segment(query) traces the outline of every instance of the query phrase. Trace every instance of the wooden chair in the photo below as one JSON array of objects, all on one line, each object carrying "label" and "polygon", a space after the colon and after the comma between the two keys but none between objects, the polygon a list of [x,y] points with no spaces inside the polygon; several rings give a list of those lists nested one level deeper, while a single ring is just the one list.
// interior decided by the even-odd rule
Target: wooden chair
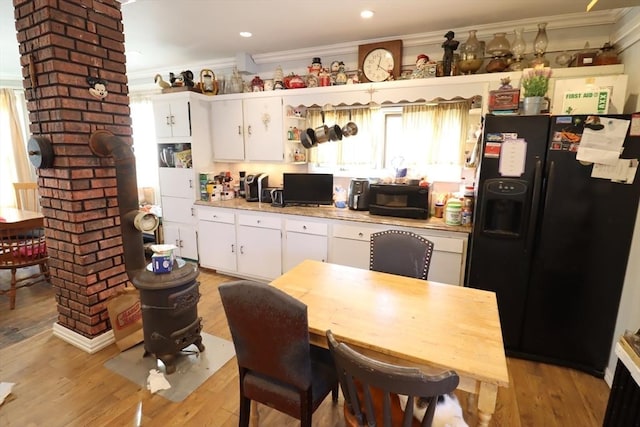
[{"label": "wooden chair", "polygon": [[338,384],[336,371],[329,350],[310,345],[308,327],[307,306],[280,290],[266,284],[242,280],[220,285],[219,290],[234,344],[239,371],[240,393],[240,427],[247,427],[249,423],[251,401],[260,402],[301,421],[301,427],[310,427],[313,413],[331,391],[334,404],[338,397]]},{"label": "wooden chair", "polygon": [[370,270],[417,278],[427,280],[429,268],[434,246],[432,242],[423,237],[411,232],[398,230],[387,230],[379,232],[372,233],[370,240]]},{"label": "wooden chair", "polygon": [[[41,217],[14,223],[6,223],[0,222],[0,269],[11,269],[11,281],[9,289],[0,291],[0,295],[8,294],[10,301],[10,309],[15,309],[17,289],[49,280],[48,257]],[[39,265],[39,272],[18,279],[16,274],[18,269],[34,266]]]},{"label": "wooden chair", "polygon": [[17,207],[19,209],[41,212],[37,183],[33,182],[22,182],[18,183],[13,183]]},{"label": "wooden chair", "polygon": [[[355,351],[345,344],[338,342],[330,330],[326,332],[329,349],[334,359],[338,373],[338,377],[345,401],[344,411],[346,424],[350,427],[374,426],[389,427],[401,426],[408,427],[413,426],[428,427],[432,425],[439,396],[454,392],[459,383],[459,376],[453,371],[446,371],[436,375],[427,375],[417,368],[393,365],[372,359]],[[414,405],[418,400],[427,402],[426,410],[421,420],[414,418]],[[402,408],[398,395],[406,396],[406,407]]]}]

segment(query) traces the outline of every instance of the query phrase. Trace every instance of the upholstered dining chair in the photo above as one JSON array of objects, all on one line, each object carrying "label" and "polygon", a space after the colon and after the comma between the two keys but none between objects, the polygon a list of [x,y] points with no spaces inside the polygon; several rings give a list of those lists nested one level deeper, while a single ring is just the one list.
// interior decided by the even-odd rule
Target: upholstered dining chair
[{"label": "upholstered dining chair", "polygon": [[[50,277],[48,265],[48,256],[42,224],[42,219],[36,218],[16,223],[10,223],[0,222],[0,269],[11,270],[11,278],[10,287],[5,290],[0,290],[0,295],[9,294],[10,310],[14,310],[16,303],[17,289],[23,287],[30,286],[44,281],[48,281]],[[18,269],[39,265],[39,271],[24,277],[17,278]]]},{"label": "upholstered dining chair", "polygon": [[240,280],[219,285],[219,291],[234,344],[239,371],[240,391],[240,412],[239,427],[249,426],[251,400],[260,402],[301,421],[301,427],[310,427],[313,413],[331,392],[334,404],[338,398],[338,387],[337,374],[329,350],[310,345],[306,305],[280,290],[266,284],[245,280]]},{"label": "upholstered dining chair", "polygon": [[15,195],[17,208],[32,211],[41,211],[39,200],[39,197],[37,183],[33,182],[14,182],[13,184]]},{"label": "upholstered dining chair", "polygon": [[427,280],[430,263],[434,246],[432,242],[417,234],[408,231],[396,230],[387,230],[379,232],[372,233],[370,239],[370,270],[417,278]]},{"label": "upholstered dining chair", "polygon": [[[382,427],[409,426],[431,427],[433,422],[439,397],[453,392],[459,384],[459,376],[453,371],[449,370],[436,375],[427,375],[417,368],[401,366],[385,363],[360,354],[344,343],[339,343],[330,330],[326,334],[329,348],[337,368],[339,381],[345,400],[344,410],[346,425],[349,427],[378,426]],[[457,425],[448,418],[446,425]],[[465,424],[460,412],[461,426]]]}]

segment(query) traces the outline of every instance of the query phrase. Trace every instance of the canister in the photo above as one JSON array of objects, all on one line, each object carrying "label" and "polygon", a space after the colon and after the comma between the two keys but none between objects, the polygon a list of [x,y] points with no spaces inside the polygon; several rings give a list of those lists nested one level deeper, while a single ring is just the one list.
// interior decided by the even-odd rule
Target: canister
[{"label": "canister", "polygon": [[462,202],[457,199],[450,199],[447,203],[445,210],[445,223],[449,225],[461,225],[462,221]]}]

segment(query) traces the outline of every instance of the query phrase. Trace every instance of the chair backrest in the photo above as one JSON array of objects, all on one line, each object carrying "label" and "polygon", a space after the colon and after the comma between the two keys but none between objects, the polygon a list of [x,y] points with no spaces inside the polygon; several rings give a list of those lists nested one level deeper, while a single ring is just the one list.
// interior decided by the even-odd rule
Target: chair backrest
[{"label": "chair backrest", "polygon": [[379,232],[372,233],[370,240],[370,270],[417,278],[427,280],[430,263],[434,245],[432,242],[421,236],[411,232],[399,230],[387,230]]},{"label": "chair backrest", "polygon": [[269,285],[246,280],[241,280],[220,285],[219,290],[234,344],[239,367],[262,374],[302,389],[307,389],[312,383],[310,348],[308,327],[307,306],[280,290]]},{"label": "chair backrest", "polygon": [[39,197],[37,183],[33,182],[17,182],[13,183],[16,201],[16,205],[18,209],[21,209],[40,212],[41,210],[39,201]]},{"label": "chair backrest", "polygon": [[[337,341],[330,330],[326,334],[329,348],[337,368],[339,381],[344,394],[345,402],[359,426],[374,425],[389,427],[401,425],[410,427],[414,421],[414,404],[419,398],[427,401],[428,406],[420,423],[421,427],[428,427],[432,424],[439,396],[453,392],[459,384],[459,376],[453,371],[446,371],[437,375],[427,375],[417,368],[393,365],[372,359],[355,351],[345,344]],[[406,406],[401,416],[402,421],[392,418],[392,405],[399,400],[398,395],[406,396]],[[383,397],[374,401],[374,396]]]}]

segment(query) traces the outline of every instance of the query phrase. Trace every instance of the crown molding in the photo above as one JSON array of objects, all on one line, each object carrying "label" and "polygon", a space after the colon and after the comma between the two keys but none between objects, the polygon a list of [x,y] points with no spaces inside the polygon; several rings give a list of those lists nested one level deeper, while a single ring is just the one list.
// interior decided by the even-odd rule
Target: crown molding
[{"label": "crown molding", "polygon": [[626,8],[620,15],[616,22],[621,24],[615,28],[611,35],[611,43],[615,45],[617,51],[621,52],[638,42],[640,42],[640,7],[634,8]]}]

